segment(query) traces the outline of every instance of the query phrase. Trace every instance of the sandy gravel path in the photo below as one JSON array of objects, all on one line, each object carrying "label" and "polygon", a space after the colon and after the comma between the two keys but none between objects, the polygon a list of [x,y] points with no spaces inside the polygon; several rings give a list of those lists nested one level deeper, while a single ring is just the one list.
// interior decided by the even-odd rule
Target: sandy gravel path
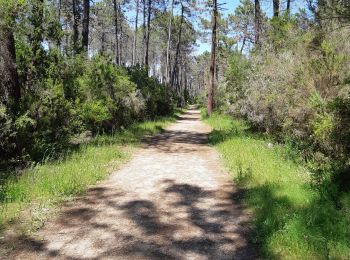
[{"label": "sandy gravel path", "polygon": [[251,259],[256,258],[255,250],[246,240],[248,232],[247,223],[248,215],[237,201],[239,194],[228,175],[220,165],[220,161],[215,150],[207,145],[207,135],[210,131],[209,127],[200,121],[199,111],[191,109],[163,133],[153,137],[136,152],[132,160],[119,170],[111,175],[109,179],[91,188],[84,197],[63,206],[60,214],[52,219],[39,231],[27,240],[25,246],[10,256],[15,259],[188,259]]}]

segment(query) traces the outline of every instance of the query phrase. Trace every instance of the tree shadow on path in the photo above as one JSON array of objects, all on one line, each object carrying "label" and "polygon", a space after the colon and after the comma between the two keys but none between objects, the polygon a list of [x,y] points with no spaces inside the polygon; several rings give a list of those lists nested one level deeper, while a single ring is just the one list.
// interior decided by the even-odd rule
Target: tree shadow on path
[{"label": "tree shadow on path", "polygon": [[[120,257],[126,259],[184,259],[188,258],[211,259],[253,259],[257,257],[254,246],[246,240],[251,235],[248,227],[248,219],[241,206],[235,206],[240,192],[228,191],[228,187],[224,187],[220,190],[206,190],[198,186],[184,183],[177,183],[173,180],[167,180],[162,183],[164,187],[161,196],[164,202],[158,206],[152,200],[123,198],[124,194],[117,193],[122,203],[116,201],[116,192],[109,188],[99,190],[97,196],[95,191],[90,191],[81,203],[81,207],[77,207],[77,201],[73,209],[68,206],[63,211],[57,221],[61,230],[69,236],[64,245],[56,250],[50,248],[50,242],[39,240],[34,237],[21,237],[22,251],[39,253],[44,258],[59,257],[63,258],[86,259],[86,257],[79,258],[75,254],[70,255],[65,248],[82,240],[87,241],[91,247],[99,247],[98,254],[91,255],[92,260],[106,257],[113,258]],[[118,223],[123,215],[121,223],[125,223],[125,219],[132,224],[126,228]],[[103,236],[108,235],[108,241],[95,235],[103,232]],[[103,217],[107,208],[108,216]]]}]

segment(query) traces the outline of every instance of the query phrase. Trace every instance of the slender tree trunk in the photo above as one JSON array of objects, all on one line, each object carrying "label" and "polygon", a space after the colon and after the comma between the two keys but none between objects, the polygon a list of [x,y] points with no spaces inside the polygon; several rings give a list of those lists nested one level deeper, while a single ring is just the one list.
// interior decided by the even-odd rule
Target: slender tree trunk
[{"label": "slender tree trunk", "polygon": [[82,50],[87,53],[88,52],[89,36],[89,30],[90,12],[90,0],[84,0],[83,3],[83,12],[82,31]]},{"label": "slender tree trunk", "polygon": [[148,9],[147,26],[146,42],[145,59],[145,66],[148,67],[149,65],[149,49],[150,31],[150,24],[152,8],[152,1],[150,0],[148,0]]},{"label": "slender tree trunk", "polygon": [[[146,32],[147,34],[146,29],[146,1],[148,0],[143,0],[143,44],[145,47],[146,43],[146,39],[147,37]],[[143,64],[145,64],[145,51],[143,54]]]},{"label": "slender tree trunk", "polygon": [[287,5],[286,9],[288,16],[290,14],[290,10],[291,0],[287,0]]},{"label": "slender tree trunk", "polygon": [[134,66],[136,62],[136,56],[137,40],[137,34],[138,24],[139,4],[139,0],[136,0],[136,11],[135,26],[133,40],[132,58],[132,65]]},{"label": "slender tree trunk", "polygon": [[280,0],[273,0],[273,15],[274,17],[278,17],[279,16],[280,4]]},{"label": "slender tree trunk", "polygon": [[41,44],[43,40],[43,19],[44,13],[43,15],[44,9],[43,11],[44,5],[43,0],[34,0],[33,3],[33,11],[31,19],[31,22],[34,28],[33,32],[30,37],[30,40],[34,54],[35,56],[41,49]]},{"label": "slender tree trunk", "polygon": [[78,44],[79,32],[79,28],[80,14],[78,8],[78,0],[73,0],[72,4],[73,12],[73,47],[74,53],[78,53],[78,48],[79,50]]},{"label": "slender tree trunk", "polygon": [[[30,18],[31,23],[34,29],[30,35],[29,39],[33,54],[32,62],[32,66],[29,70],[29,80],[34,80],[40,78],[44,68],[43,67],[42,58],[43,60],[43,49],[42,45],[43,39],[43,23],[44,9],[44,5],[43,0],[34,0],[32,3],[33,10],[32,14]],[[31,87],[34,84],[30,84]]]},{"label": "slender tree trunk", "polygon": [[16,62],[16,55],[14,35],[12,30],[8,28],[0,28],[0,59],[3,63],[3,67],[0,76],[2,77],[0,81],[0,101],[8,103],[12,109],[17,107],[21,97],[20,85],[18,77]]},{"label": "slender tree trunk", "polygon": [[61,0],[58,0],[57,6],[58,10],[58,20],[60,24],[61,16],[61,11],[62,5]]},{"label": "slender tree trunk", "polygon": [[123,48],[122,50],[123,44],[123,32],[122,19],[122,15],[120,3],[118,3],[118,15],[120,19],[119,24],[120,29],[119,30],[120,34],[119,32],[119,64],[122,65],[123,63],[122,54]]},{"label": "slender tree trunk", "polygon": [[181,58],[180,59],[179,68],[178,85],[177,84],[179,96],[181,97],[181,102],[180,104],[182,108],[184,102],[183,101],[184,97],[183,88],[183,66]]},{"label": "slender tree trunk", "polygon": [[[105,55],[106,53],[106,33],[104,25],[104,21],[102,19],[98,19],[97,22],[98,29],[99,28],[101,28],[101,49],[99,51],[100,54]],[[95,14],[98,18],[100,15],[100,11],[101,10],[97,9]]]},{"label": "slender tree trunk", "polygon": [[242,47],[241,45],[240,53],[242,53],[243,52],[246,40],[246,37],[243,38]]},{"label": "slender tree trunk", "polygon": [[180,53],[181,38],[182,32],[182,27],[184,19],[184,7],[182,3],[181,4],[181,17],[179,31],[177,44],[175,58],[172,75],[171,80],[171,86],[174,87],[175,85],[175,79],[177,75],[178,71],[178,61]]},{"label": "slender tree trunk", "polygon": [[[61,11],[62,5],[61,0],[58,0],[58,6],[57,4],[58,12],[57,17],[60,28],[61,29],[62,29],[61,18]],[[57,48],[61,51],[62,51],[61,48],[61,39],[60,37],[57,41]]]},{"label": "slender tree trunk", "polygon": [[104,30],[102,31],[101,40],[101,53],[103,56],[106,52],[106,48],[105,46],[106,40],[106,34]]},{"label": "slender tree trunk", "polygon": [[255,33],[255,43],[258,48],[262,47],[261,46],[261,38],[260,40],[261,32],[261,13],[260,0],[255,0],[255,15],[254,19]]},{"label": "slender tree trunk", "polygon": [[210,81],[208,87],[208,99],[207,110],[209,115],[211,115],[213,110],[213,106],[214,100],[213,95],[214,97],[215,80],[216,60],[216,49],[217,39],[216,41],[217,33],[217,18],[218,14],[217,7],[217,0],[213,0],[212,24],[212,38],[211,55],[210,76]]},{"label": "slender tree trunk", "polygon": [[[67,32],[65,35],[65,45],[63,46],[63,50],[64,50],[66,55],[70,54],[68,52],[69,40],[69,36]],[[68,31],[68,21],[69,20],[65,19],[65,30]]]},{"label": "slender tree trunk", "polygon": [[119,34],[118,17],[118,8],[117,1],[115,0],[113,0],[114,16],[115,35],[116,48],[115,53],[116,51],[116,64],[119,65],[120,65],[120,55]]},{"label": "slender tree trunk", "polygon": [[185,56],[184,65],[184,72],[183,70],[184,78],[184,105],[186,105],[186,103],[188,100],[188,92],[187,94],[188,86],[188,80],[187,73],[188,69],[187,71],[187,65],[186,58]]},{"label": "slender tree trunk", "polygon": [[165,71],[166,83],[169,83],[170,79],[169,61],[170,59],[170,48],[171,36],[172,20],[173,14],[174,0],[172,0],[171,5],[169,21],[168,32],[167,50],[166,53],[166,64]]}]

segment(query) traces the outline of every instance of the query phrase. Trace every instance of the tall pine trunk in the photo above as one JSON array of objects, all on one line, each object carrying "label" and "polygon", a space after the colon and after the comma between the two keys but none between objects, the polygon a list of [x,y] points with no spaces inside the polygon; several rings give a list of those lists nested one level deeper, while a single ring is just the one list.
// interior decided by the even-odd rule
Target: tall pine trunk
[{"label": "tall pine trunk", "polygon": [[166,60],[165,75],[166,79],[166,83],[169,83],[170,81],[170,68],[169,70],[170,63],[169,65],[170,57],[170,46],[171,36],[172,20],[173,14],[174,0],[172,0],[171,5],[169,21],[168,30],[168,39],[167,43]]},{"label": "tall pine trunk", "polygon": [[261,28],[262,24],[261,17],[261,13],[260,0],[255,0],[255,15],[254,19],[255,35],[255,43],[257,48],[260,48],[261,46]]},{"label": "tall pine trunk", "polygon": [[217,0],[213,0],[212,22],[212,31],[211,54],[210,75],[210,81],[208,87],[208,97],[207,110],[209,115],[211,115],[213,110],[213,106],[214,100],[213,95],[214,97],[215,80],[216,60],[216,52],[217,38],[216,40],[217,34],[217,18],[218,14],[217,5]]},{"label": "tall pine trunk", "polygon": [[[178,61],[180,53],[180,49],[182,32],[182,27],[184,19],[184,7],[182,3],[181,4],[181,17],[179,31],[177,44],[176,49],[175,59],[174,63],[173,70],[171,78],[171,86],[174,87],[175,85],[175,80],[178,75]],[[178,80],[177,81],[178,83]]]},{"label": "tall pine trunk", "polygon": [[118,8],[117,1],[115,0],[113,0],[114,16],[115,35],[116,48],[115,50],[116,64],[119,65],[120,65],[120,52],[119,33],[118,16]]},{"label": "tall pine trunk", "polygon": [[3,63],[0,84],[0,91],[1,97],[0,101],[9,104],[10,108],[17,108],[21,97],[21,93],[20,86],[16,64],[16,55],[14,35],[12,30],[8,28],[0,28],[0,59]]},{"label": "tall pine trunk", "polygon": [[273,0],[273,15],[274,17],[278,17],[279,15],[280,5],[280,1],[278,0]]},{"label": "tall pine trunk", "polygon": [[78,8],[78,0],[73,0],[72,3],[73,21],[73,47],[74,53],[78,53],[79,51],[78,38],[79,40],[79,30],[80,14]]},{"label": "tall pine trunk", "polygon": [[32,25],[34,29],[30,36],[30,42],[33,50],[33,54],[35,55],[39,53],[41,49],[41,45],[43,40],[43,23],[44,9],[44,5],[43,0],[34,0],[33,3],[33,8],[32,15],[30,19]]},{"label": "tall pine trunk", "polygon": [[82,49],[84,52],[88,52],[89,36],[89,29],[90,11],[90,0],[84,0],[83,3],[83,12],[82,31]]},{"label": "tall pine trunk", "polygon": [[120,3],[118,3],[118,17],[120,18],[119,23],[119,64],[122,65],[123,63],[122,55],[123,47],[123,35],[122,18],[122,13]]},{"label": "tall pine trunk", "polygon": [[135,65],[136,61],[136,56],[137,40],[137,36],[138,24],[139,4],[139,0],[136,0],[136,13],[135,24],[133,40],[132,57],[132,65]]},{"label": "tall pine trunk", "polygon": [[287,0],[287,5],[286,9],[288,16],[290,13],[291,0]]},{"label": "tall pine trunk", "polygon": [[[59,26],[60,28],[60,30],[62,30],[61,17],[61,13],[62,5],[61,0],[58,0],[57,6],[58,10],[58,15],[57,13],[58,18],[57,16]],[[61,48],[61,39],[63,38],[59,37],[59,40],[58,38],[56,45],[57,43],[57,48],[61,51],[62,51]]]},{"label": "tall pine trunk", "polygon": [[150,24],[152,8],[152,1],[150,0],[148,0],[148,10],[147,25],[146,42],[145,59],[145,65],[147,69],[149,65],[149,49],[150,31]]},{"label": "tall pine trunk", "polygon": [[[33,7],[32,13],[30,17],[31,25],[33,26],[33,30],[29,38],[32,51],[32,65],[29,70],[28,80],[31,81],[38,79],[41,77],[44,69],[42,60],[44,53],[42,45],[43,39],[43,30],[44,32],[43,26],[44,8],[44,4],[43,0],[32,0],[32,9]],[[29,86],[33,86],[34,84],[29,83]]]},{"label": "tall pine trunk", "polygon": [[[146,29],[146,1],[148,0],[143,0],[143,44],[145,47],[146,43],[146,39],[147,37],[146,32],[147,34]],[[143,54],[143,64],[145,64],[145,51]]]}]

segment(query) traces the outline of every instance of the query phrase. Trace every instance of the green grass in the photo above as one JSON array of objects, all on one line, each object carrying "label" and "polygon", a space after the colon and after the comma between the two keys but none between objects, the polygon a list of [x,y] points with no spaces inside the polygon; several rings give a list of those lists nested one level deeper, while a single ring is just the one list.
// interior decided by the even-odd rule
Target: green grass
[{"label": "green grass", "polygon": [[13,177],[6,180],[0,187],[0,228],[3,229],[13,222],[17,222],[26,221],[27,223],[24,228],[29,231],[42,225],[46,213],[50,212],[54,205],[61,201],[71,200],[74,196],[80,195],[86,190],[88,186],[94,184],[98,181],[104,179],[110,172],[114,170],[129,157],[131,149],[140,142],[145,135],[150,135],[161,132],[167,124],[174,121],[175,116],[160,118],[154,121],[149,121],[135,124],[113,135],[103,135],[96,137],[89,143],[81,146],[80,149],[64,157],[63,159],[52,162],[48,162],[25,170],[17,177]]},{"label": "green grass", "polygon": [[302,166],[285,158],[285,152],[282,146],[276,145],[268,148],[268,140],[266,136],[252,132],[249,127],[244,121],[236,120],[224,115],[213,114],[213,116],[204,120],[214,129],[209,138],[211,144],[217,148],[221,155],[235,182],[246,190],[243,202],[253,213],[254,239],[261,250],[262,255],[267,258],[278,259],[350,259],[350,194],[343,194],[341,207],[336,208],[333,202],[321,198],[320,194],[310,185],[310,173]]}]

